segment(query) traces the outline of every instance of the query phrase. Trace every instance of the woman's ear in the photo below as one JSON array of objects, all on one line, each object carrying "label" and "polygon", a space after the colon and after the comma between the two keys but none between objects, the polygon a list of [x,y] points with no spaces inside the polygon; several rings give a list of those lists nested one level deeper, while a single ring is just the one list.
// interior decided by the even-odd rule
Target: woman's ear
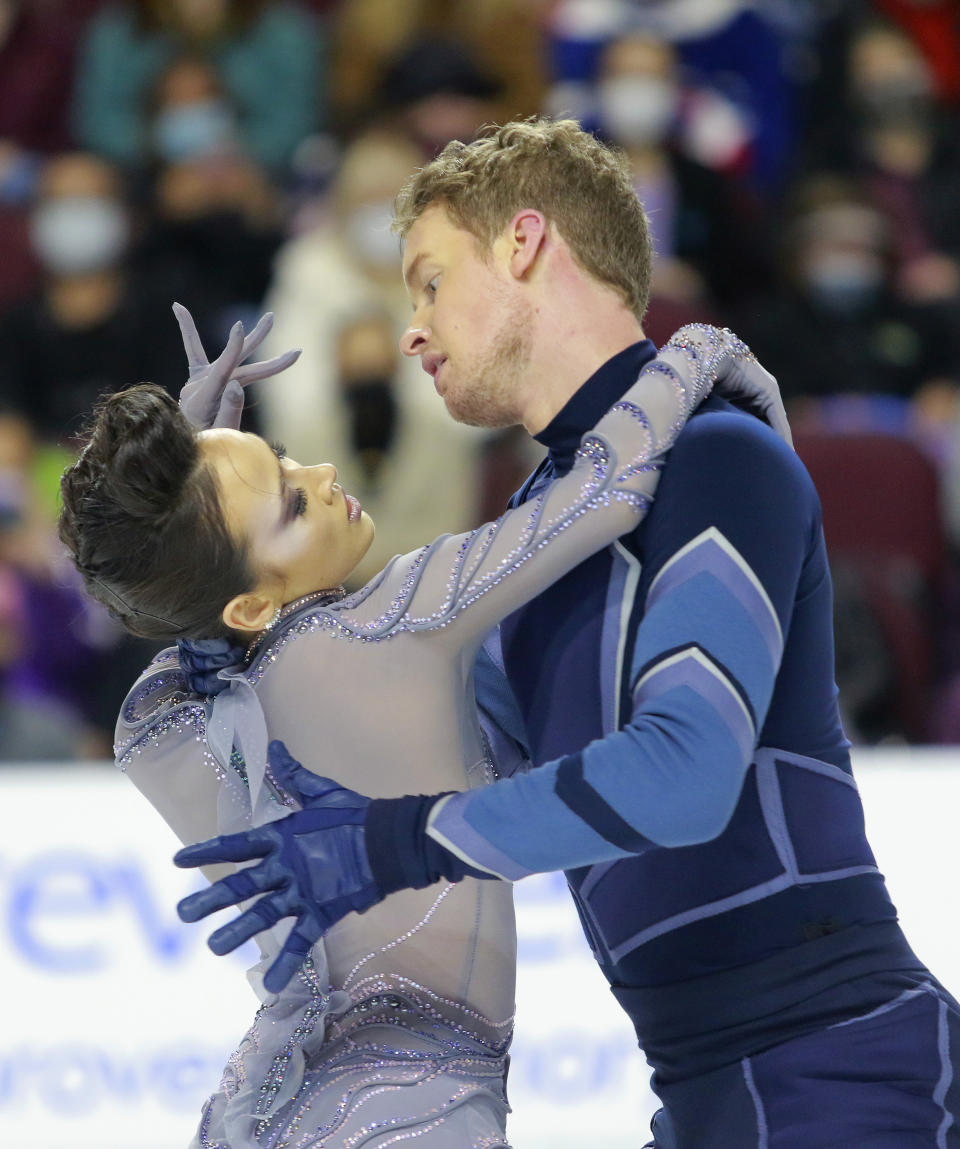
[{"label": "woman's ear", "polygon": [[222,612],[222,618],[226,626],[232,630],[255,633],[263,630],[276,613],[281,603],[276,595],[262,591],[244,593],[234,597],[227,603]]}]

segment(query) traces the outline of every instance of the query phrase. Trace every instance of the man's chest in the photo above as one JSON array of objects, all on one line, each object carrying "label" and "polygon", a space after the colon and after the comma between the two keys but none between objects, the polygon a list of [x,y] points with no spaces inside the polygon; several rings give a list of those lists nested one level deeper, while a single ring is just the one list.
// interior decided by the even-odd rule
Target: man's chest
[{"label": "man's chest", "polygon": [[632,638],[640,613],[640,559],[630,546],[636,536],[630,536],[585,561],[500,624],[505,668],[525,723],[529,745],[534,762],[540,764],[577,751],[621,725],[632,652]]}]

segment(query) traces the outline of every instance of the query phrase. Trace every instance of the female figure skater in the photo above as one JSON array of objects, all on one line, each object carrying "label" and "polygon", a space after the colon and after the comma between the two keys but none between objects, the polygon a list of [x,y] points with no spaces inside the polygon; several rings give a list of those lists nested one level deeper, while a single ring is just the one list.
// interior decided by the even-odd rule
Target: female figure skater
[{"label": "female figure skater", "polygon": [[[156,386],[137,386],[104,401],[80,460],[64,475],[61,532],[91,590],[136,633],[191,638],[241,636],[248,647],[238,660],[206,658],[166,650],[149,666],[124,702],[118,725],[117,760],[185,844],[281,818],[317,774],[331,773],[364,793],[383,797],[481,786],[495,771],[473,704],[472,666],[483,638],[498,621],[588,555],[636,526],[649,503],[666,453],[688,416],[721,374],[727,390],[780,412],[773,382],[731,333],[700,327],[683,329],[583,442],[573,470],[538,499],[471,533],[446,537],[390,563],[368,586],[346,597],[339,586],[369,547],[374,527],[357,501],[339,487],[333,465],[302,466],[259,438],[234,429],[243,395],[234,378],[264,366],[235,369],[252,342],[235,331],[224,355],[210,368],[187,323],[191,377],[181,409]],[[262,977],[287,937],[283,921],[257,935],[263,959],[250,974],[263,1003],[202,1114],[193,1149],[376,1149],[408,1140],[439,1149],[505,1149],[504,1079],[514,1000],[515,932],[509,884],[468,880],[404,893],[360,915],[349,915],[322,940],[280,993],[268,992]],[[281,738],[309,770],[273,778],[265,768],[268,735]]]}]

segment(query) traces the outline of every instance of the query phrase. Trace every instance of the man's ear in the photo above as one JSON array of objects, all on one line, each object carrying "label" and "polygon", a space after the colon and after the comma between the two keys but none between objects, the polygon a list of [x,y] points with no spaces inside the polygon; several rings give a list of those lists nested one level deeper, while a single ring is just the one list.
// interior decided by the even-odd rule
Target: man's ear
[{"label": "man's ear", "polygon": [[510,271],[517,280],[526,276],[532,268],[545,242],[548,227],[546,219],[542,212],[532,209],[523,209],[514,216],[505,231],[510,245]]},{"label": "man's ear", "polygon": [[222,618],[227,627],[236,631],[256,633],[262,630],[273,617],[281,603],[277,595],[264,591],[251,591],[236,596],[227,603],[222,612]]}]

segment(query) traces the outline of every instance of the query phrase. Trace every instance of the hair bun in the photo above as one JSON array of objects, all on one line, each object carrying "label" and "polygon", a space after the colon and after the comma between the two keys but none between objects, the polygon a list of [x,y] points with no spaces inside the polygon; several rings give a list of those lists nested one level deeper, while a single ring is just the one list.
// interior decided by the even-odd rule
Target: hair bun
[{"label": "hair bun", "polygon": [[151,384],[142,384],[108,397],[101,405],[91,441],[84,456],[103,467],[105,472],[103,482],[109,483],[111,497],[125,514],[154,518],[173,510],[196,464],[196,448],[194,434],[177,403],[164,389]]}]

